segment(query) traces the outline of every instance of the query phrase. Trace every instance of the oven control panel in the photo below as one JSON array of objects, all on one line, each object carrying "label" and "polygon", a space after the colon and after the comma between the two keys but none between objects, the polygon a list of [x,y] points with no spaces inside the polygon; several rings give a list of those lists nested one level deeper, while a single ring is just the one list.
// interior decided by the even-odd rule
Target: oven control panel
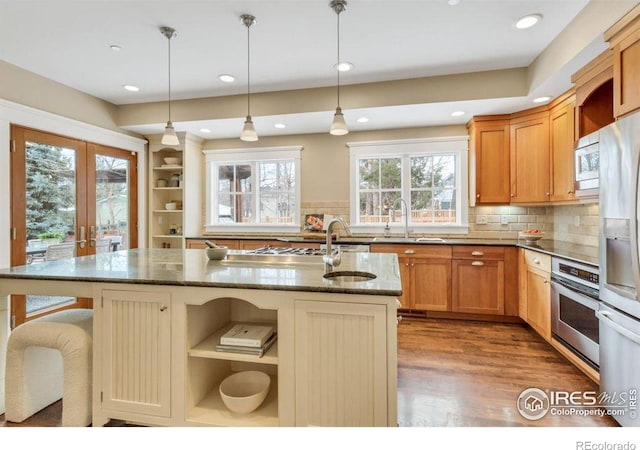
[{"label": "oven control panel", "polygon": [[559,263],[558,271],[563,274],[565,274],[596,285],[599,285],[599,273],[577,267],[573,265],[563,263]]}]

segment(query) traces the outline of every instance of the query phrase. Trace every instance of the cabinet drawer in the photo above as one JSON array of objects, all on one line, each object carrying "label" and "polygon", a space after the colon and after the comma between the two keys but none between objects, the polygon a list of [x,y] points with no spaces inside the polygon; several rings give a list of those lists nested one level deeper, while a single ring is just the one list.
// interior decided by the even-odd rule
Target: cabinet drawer
[{"label": "cabinet drawer", "polygon": [[486,246],[453,246],[453,259],[493,260],[504,260],[504,247]]},{"label": "cabinet drawer", "polygon": [[546,254],[541,253],[525,249],[524,252],[524,260],[526,265],[543,271],[550,272],[551,270],[551,256]]},{"label": "cabinet drawer", "polygon": [[452,252],[452,247],[447,245],[431,244],[373,244],[369,247],[371,252],[388,253],[396,253],[400,256],[416,256],[434,258],[451,258]]}]

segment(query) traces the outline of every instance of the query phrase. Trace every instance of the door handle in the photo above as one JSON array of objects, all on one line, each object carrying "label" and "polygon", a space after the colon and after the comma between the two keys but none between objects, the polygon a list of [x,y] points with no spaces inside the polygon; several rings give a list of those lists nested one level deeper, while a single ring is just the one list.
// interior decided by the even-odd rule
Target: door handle
[{"label": "door handle", "polygon": [[92,225],[90,228],[89,234],[90,236],[90,247],[95,247],[96,241],[96,227]]},{"label": "door handle", "polygon": [[79,235],[80,239],[76,242],[78,243],[80,248],[85,248],[86,240],[86,231],[84,226],[81,226],[79,229]]}]

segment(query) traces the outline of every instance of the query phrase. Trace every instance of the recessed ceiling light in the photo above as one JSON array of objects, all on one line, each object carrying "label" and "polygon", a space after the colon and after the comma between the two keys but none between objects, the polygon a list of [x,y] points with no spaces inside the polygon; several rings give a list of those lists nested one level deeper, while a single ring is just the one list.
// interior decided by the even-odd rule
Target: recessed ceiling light
[{"label": "recessed ceiling light", "polygon": [[220,80],[226,83],[231,83],[235,81],[235,77],[231,75],[227,74],[222,74],[218,76],[219,80]]},{"label": "recessed ceiling light", "polygon": [[448,4],[452,6],[458,5],[460,2],[460,0],[448,0]]},{"label": "recessed ceiling light", "polygon": [[451,116],[456,117],[462,116],[466,113],[463,111],[455,111],[451,113]]},{"label": "recessed ceiling light", "polygon": [[542,14],[531,14],[526,16],[522,17],[516,22],[515,27],[518,29],[526,29],[532,27],[542,20]]},{"label": "recessed ceiling light", "polygon": [[123,85],[123,88],[128,91],[134,92],[138,92],[139,90],[140,89],[136,86],[132,85]]},{"label": "recessed ceiling light", "polygon": [[535,103],[543,103],[548,101],[552,98],[548,96],[543,96],[541,97],[536,98],[532,101]]},{"label": "recessed ceiling light", "polygon": [[365,117],[361,117],[357,119],[357,122],[362,123],[367,123],[369,120],[369,118]]},{"label": "recessed ceiling light", "polygon": [[354,67],[354,66],[351,62],[347,62],[345,61],[334,65],[335,69],[336,67],[338,71],[340,71],[344,72],[352,70]]},{"label": "recessed ceiling light", "polygon": [[110,45],[110,49],[113,51],[117,52],[121,50],[122,48],[121,46],[117,45],[113,44],[115,45]]},{"label": "recessed ceiling light", "polygon": [[206,128],[202,128],[201,127],[200,132],[205,133],[210,133],[211,131],[211,130]]},{"label": "recessed ceiling light", "polygon": [[280,129],[282,129],[286,128],[286,125],[282,123],[277,123],[273,125],[275,126],[273,127]]}]

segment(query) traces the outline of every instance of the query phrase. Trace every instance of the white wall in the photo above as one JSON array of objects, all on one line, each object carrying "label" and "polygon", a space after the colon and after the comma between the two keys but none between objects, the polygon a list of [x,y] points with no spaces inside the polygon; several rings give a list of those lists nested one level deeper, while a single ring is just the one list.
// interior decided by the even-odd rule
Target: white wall
[{"label": "white wall", "polygon": [[[10,231],[10,125],[15,124],[68,136],[96,143],[128,150],[138,153],[138,175],[139,205],[138,209],[139,221],[139,246],[145,246],[146,238],[146,197],[144,187],[146,183],[146,163],[145,140],[140,139],[38,110],[0,99],[0,268],[6,268],[10,266],[10,248],[11,244]],[[4,413],[4,365],[6,349],[6,341],[9,330],[9,303],[7,298],[3,296],[0,300],[0,413]]]}]

